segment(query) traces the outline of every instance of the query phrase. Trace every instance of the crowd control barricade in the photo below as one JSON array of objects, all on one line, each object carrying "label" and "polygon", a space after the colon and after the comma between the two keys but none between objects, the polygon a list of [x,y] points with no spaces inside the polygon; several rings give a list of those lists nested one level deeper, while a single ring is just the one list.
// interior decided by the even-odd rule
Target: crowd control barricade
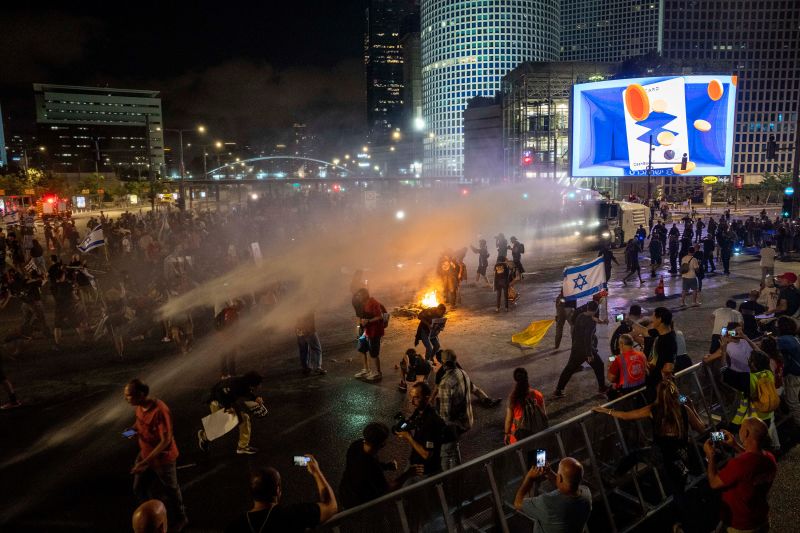
[{"label": "crowd control barricade", "polygon": [[[514,510],[513,504],[516,492],[538,449],[546,450],[548,464],[555,470],[562,457],[574,457],[584,465],[584,482],[592,492],[593,510],[586,532],[628,532],[672,502],[662,480],[664,474],[654,461],[646,459],[653,439],[650,421],[624,421],[602,414],[587,411],[532,436],[469,461],[451,470],[435,475],[360,506],[340,512],[321,529],[335,533],[492,532],[532,531],[532,521]],[[728,423],[737,405],[737,395],[717,383],[715,369],[699,363],[675,375],[677,386],[704,423],[712,428]],[[689,485],[697,484],[705,475],[701,446],[706,435],[691,435]],[[605,405],[614,409],[628,411],[645,405],[644,390],[640,389]],[[546,482],[541,490],[553,490]]]}]

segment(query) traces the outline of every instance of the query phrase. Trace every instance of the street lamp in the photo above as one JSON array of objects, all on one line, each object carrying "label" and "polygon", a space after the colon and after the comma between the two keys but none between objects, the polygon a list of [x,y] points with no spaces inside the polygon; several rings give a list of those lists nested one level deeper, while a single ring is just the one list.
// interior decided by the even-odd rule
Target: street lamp
[{"label": "street lamp", "polygon": [[[202,125],[192,129],[182,129],[160,128],[156,128],[157,131],[172,132],[177,132],[179,136],[180,179],[179,188],[180,201],[181,210],[185,210],[185,195],[184,186],[185,168],[183,148],[184,148],[183,139],[183,132],[195,132],[203,135],[207,129]],[[205,163],[205,157],[204,159],[204,165]]]}]

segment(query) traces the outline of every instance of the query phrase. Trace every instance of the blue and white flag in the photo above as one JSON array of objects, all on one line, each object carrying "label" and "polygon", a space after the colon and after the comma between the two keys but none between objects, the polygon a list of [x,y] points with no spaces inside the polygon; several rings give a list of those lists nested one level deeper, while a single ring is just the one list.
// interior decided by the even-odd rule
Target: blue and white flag
[{"label": "blue and white flag", "polygon": [[16,211],[4,214],[3,218],[3,222],[8,226],[15,225],[19,224],[20,219],[19,218],[19,213]]},{"label": "blue and white flag", "polygon": [[77,247],[82,253],[86,253],[95,248],[105,245],[104,235],[103,234],[102,225],[99,225],[91,231]]},{"label": "blue and white flag", "polygon": [[600,257],[588,263],[568,268],[564,270],[563,288],[563,295],[566,300],[576,300],[582,297],[589,296],[601,290],[606,282],[605,272],[603,258]]}]

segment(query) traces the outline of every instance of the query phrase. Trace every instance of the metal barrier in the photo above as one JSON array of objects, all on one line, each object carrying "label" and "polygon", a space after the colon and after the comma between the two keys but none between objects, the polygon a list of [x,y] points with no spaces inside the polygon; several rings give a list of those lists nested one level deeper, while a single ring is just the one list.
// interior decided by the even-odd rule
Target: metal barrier
[{"label": "metal barrier", "polygon": [[[367,503],[337,514],[321,529],[338,533],[365,532],[396,532],[531,531],[532,522],[513,508],[514,497],[536,449],[547,449],[548,463],[554,466],[564,457],[574,457],[583,463],[585,473],[584,482],[590,489],[594,499],[592,516],[586,530],[619,533],[630,531],[671,502],[671,497],[665,493],[659,469],[641,462],[626,473],[618,474],[615,466],[632,451],[652,445],[652,429],[641,421],[629,422],[589,411],[553,426],[542,432]],[[679,390],[689,398],[701,419],[710,427],[729,422],[738,402],[734,391],[719,387],[715,370],[699,363],[675,375]],[[644,405],[644,390],[640,389],[605,405],[628,411]],[[696,436],[691,436],[696,476],[690,476],[690,484],[694,484],[705,476],[704,464]]]}]

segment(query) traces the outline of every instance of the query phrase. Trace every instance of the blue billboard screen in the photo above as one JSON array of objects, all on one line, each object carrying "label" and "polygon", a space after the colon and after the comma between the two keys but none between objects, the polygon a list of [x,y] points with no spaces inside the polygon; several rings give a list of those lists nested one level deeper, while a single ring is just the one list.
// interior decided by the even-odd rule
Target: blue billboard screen
[{"label": "blue billboard screen", "polygon": [[736,76],[704,75],[700,76],[674,76],[622,79],[574,85],[571,124],[571,169],[573,177],[645,176],[648,172],[648,152],[652,151],[652,175],[729,175],[731,170],[736,89]]}]

